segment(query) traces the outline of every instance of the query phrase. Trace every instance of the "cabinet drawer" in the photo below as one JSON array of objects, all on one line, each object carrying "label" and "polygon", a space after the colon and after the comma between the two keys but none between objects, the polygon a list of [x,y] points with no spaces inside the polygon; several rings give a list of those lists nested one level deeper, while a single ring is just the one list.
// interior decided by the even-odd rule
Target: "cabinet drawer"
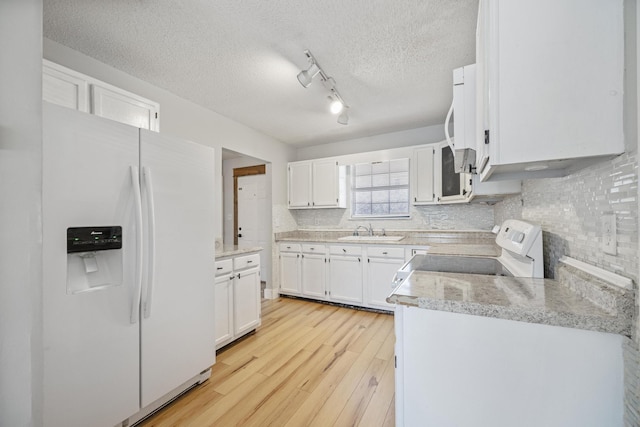
[{"label": "cabinet drawer", "polygon": [[230,257],[229,259],[220,260],[215,262],[215,275],[217,276],[225,274],[231,273],[233,269],[233,261]]},{"label": "cabinet drawer", "polygon": [[325,245],[319,244],[302,244],[302,252],[307,253],[324,253],[326,249]]},{"label": "cabinet drawer", "polygon": [[233,260],[233,266],[234,270],[239,270],[251,267],[260,266],[260,254],[251,254],[253,255],[239,256]]},{"label": "cabinet drawer", "polygon": [[281,243],[279,246],[280,252],[300,252],[301,250],[301,245],[297,243]]},{"label": "cabinet drawer", "polygon": [[404,254],[405,250],[401,247],[387,247],[371,246],[367,248],[367,253],[369,257],[386,258],[393,258],[404,259]]},{"label": "cabinet drawer", "polygon": [[345,255],[360,256],[362,253],[362,246],[339,245],[332,245],[330,248],[330,253],[336,255]]}]

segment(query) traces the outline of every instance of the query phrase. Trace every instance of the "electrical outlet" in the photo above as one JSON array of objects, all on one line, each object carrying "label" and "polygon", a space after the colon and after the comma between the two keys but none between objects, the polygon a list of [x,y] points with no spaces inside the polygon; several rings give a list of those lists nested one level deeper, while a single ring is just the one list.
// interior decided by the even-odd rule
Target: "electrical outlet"
[{"label": "electrical outlet", "polygon": [[615,255],[617,254],[616,222],[616,214],[606,214],[608,215],[603,215],[601,219],[602,223],[602,248],[605,253]]}]

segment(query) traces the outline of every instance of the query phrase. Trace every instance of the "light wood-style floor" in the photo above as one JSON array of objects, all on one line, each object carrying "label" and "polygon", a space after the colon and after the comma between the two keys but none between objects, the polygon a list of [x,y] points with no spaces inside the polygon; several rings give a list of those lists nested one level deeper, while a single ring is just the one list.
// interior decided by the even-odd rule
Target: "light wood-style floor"
[{"label": "light wood-style floor", "polygon": [[275,300],[263,300],[262,325],[254,334],[219,352],[210,378],[143,423],[144,427],[157,426],[346,426],[394,426],[394,345],[393,316],[321,304],[297,299],[280,298]]}]

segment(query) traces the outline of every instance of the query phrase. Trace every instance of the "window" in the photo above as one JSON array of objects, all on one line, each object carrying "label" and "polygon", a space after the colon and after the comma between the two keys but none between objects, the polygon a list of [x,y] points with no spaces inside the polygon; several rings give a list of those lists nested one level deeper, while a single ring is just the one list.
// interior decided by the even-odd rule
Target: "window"
[{"label": "window", "polygon": [[356,164],[351,167],[352,184],[351,191],[352,217],[409,217],[409,200],[410,196],[409,187],[409,159],[398,159],[389,161]]}]

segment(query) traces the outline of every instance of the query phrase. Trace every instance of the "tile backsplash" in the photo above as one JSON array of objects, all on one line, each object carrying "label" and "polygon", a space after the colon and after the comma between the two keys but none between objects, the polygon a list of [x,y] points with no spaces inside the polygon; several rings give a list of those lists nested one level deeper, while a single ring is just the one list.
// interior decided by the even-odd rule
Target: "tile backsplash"
[{"label": "tile backsplash", "polygon": [[305,229],[347,229],[351,230],[359,225],[372,224],[373,229],[399,230],[420,229],[439,230],[491,230],[494,224],[494,211],[492,206],[482,203],[477,204],[457,204],[430,206],[415,206],[411,208],[410,218],[404,219],[350,219],[350,209],[325,209],[291,210],[292,215],[297,223],[298,228]]},{"label": "tile backsplash", "polygon": [[[521,195],[511,197],[495,205],[494,217],[498,223],[507,218],[518,218],[540,224],[543,230],[545,277],[554,277],[555,265],[561,256],[566,255],[632,279],[637,282],[638,277],[637,172],[637,150],[594,165],[565,177],[534,180],[526,180],[523,184],[523,191]],[[605,254],[602,249],[602,214],[616,214],[617,236],[617,255]]]}]

